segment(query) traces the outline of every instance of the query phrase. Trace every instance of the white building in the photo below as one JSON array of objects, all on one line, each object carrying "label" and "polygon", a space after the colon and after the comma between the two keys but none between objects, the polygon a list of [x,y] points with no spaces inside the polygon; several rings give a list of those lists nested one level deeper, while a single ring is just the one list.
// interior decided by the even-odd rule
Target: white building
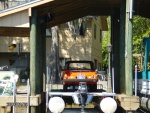
[{"label": "white building", "polygon": [[[95,63],[95,67],[99,70],[101,70],[102,60],[102,31],[106,31],[107,30],[107,26],[106,17],[102,16],[101,17],[97,17],[92,19],[88,19],[88,21],[86,21],[86,31],[84,36],[78,36],[74,37],[70,31],[68,26],[66,23],[59,25],[59,58],[63,65],[66,60],[91,60]],[[21,59],[23,57],[28,57],[30,52],[30,37],[8,37],[0,36],[0,66],[7,65],[11,68],[11,63],[12,63],[18,59],[18,53]],[[26,27],[29,27],[29,17],[25,15],[28,15],[28,12],[24,11],[19,12],[21,13],[16,13],[2,17],[1,17],[0,21],[0,25],[3,26]],[[46,40],[46,53],[48,57],[51,53],[52,38],[51,37],[47,37]],[[8,46],[12,45],[10,44],[16,44],[16,49],[15,47],[12,51],[8,50]]]}]

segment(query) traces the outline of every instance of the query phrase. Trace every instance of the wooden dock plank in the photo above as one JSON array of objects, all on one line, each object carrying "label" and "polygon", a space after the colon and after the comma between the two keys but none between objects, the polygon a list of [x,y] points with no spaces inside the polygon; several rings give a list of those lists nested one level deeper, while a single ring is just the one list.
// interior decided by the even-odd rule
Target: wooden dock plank
[{"label": "wooden dock plank", "polygon": [[118,95],[114,98],[117,100],[119,106],[120,106],[125,110],[137,110],[140,106],[140,101],[138,96],[127,96],[123,94],[124,95]]},{"label": "wooden dock plank", "polygon": [[[34,96],[30,96],[30,106],[39,106],[37,105],[41,104],[42,100],[41,99],[41,94]],[[13,100],[13,96],[0,96],[0,106],[7,106],[7,103],[11,102],[12,104]],[[16,102],[22,102],[26,103],[27,101],[27,96],[23,96],[17,95],[16,98]]]}]

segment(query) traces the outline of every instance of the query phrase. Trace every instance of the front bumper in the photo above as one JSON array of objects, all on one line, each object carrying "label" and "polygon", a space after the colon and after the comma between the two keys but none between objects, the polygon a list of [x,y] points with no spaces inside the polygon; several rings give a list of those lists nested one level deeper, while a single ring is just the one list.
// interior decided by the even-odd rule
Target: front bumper
[{"label": "front bumper", "polygon": [[97,79],[64,79],[63,82],[97,82],[99,80]]}]

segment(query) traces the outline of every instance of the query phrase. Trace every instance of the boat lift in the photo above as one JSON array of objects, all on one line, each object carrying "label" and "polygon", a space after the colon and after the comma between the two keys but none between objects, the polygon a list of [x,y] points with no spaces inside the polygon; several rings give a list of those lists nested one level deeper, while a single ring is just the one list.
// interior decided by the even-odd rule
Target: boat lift
[{"label": "boat lift", "polygon": [[59,113],[63,111],[65,107],[65,100],[63,100],[63,97],[72,97],[74,104],[76,104],[80,105],[81,109],[81,112],[85,112],[85,107],[86,105],[91,103],[94,97],[103,97],[100,103],[99,104],[102,111],[106,113],[113,113],[115,112],[117,108],[117,104],[115,100],[112,98],[117,95],[115,93],[99,92],[101,93],[97,92],[88,92],[86,82],[80,82],[79,86],[77,91],[73,92],[55,92],[49,91],[48,93],[50,98],[49,101],[49,110],[53,113]]}]

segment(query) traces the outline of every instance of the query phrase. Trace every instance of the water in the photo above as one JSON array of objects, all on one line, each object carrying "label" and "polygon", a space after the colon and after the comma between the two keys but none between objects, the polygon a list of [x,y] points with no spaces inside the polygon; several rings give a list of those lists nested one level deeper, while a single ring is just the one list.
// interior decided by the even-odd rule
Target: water
[{"label": "water", "polygon": [[61,113],[103,113],[95,109],[91,108],[88,109],[87,107],[84,112],[81,112],[81,109],[78,108],[74,109],[76,108],[72,109],[68,108],[70,109],[66,109]]},{"label": "water", "polygon": [[[78,108],[70,109],[71,108],[67,109],[69,108],[65,109],[62,113],[103,113],[103,112],[97,109],[91,108],[88,109],[87,107],[85,110],[85,112],[81,112],[81,109]],[[150,112],[148,112],[141,110],[137,109],[139,110],[130,112],[131,113],[150,113]],[[115,113],[117,113],[116,111]],[[118,113],[120,113],[119,111]]]}]

